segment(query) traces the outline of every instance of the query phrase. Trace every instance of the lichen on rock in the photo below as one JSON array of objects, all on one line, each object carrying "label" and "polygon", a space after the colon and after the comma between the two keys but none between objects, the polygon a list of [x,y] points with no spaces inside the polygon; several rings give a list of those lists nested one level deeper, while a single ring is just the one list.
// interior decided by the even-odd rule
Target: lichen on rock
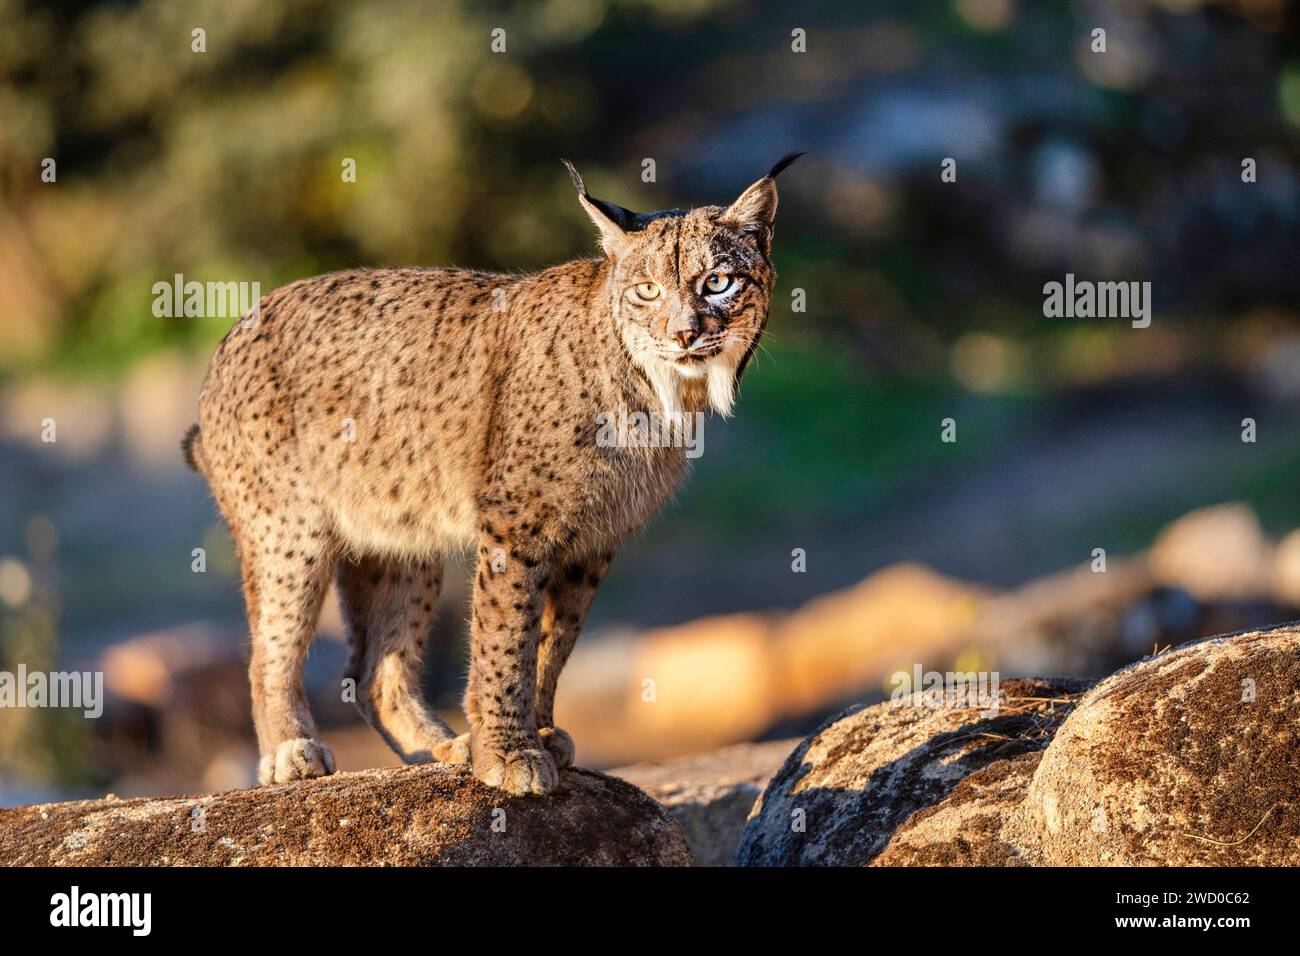
[{"label": "lichen on rock", "polygon": [[144,865],[261,866],[477,865],[496,866],[544,865],[689,866],[692,860],[679,828],[655,802],[631,784],[594,771],[564,770],[561,789],[545,798],[513,798],[484,786],[466,773],[442,765],[430,764],[335,775],[283,785],[189,798],[78,801],[0,810],[0,862],[9,865],[139,866]]},{"label": "lichen on rock", "polygon": [[930,706],[917,693],[900,701],[852,708],[829,721],[793,752],[754,808],[734,860],[737,865],[866,865],[882,852],[896,831],[916,813],[940,803],[971,775],[995,763],[1041,750],[1087,683],[1068,680],[1015,680],[1002,682],[997,712],[972,707]]},{"label": "lichen on rock", "polygon": [[753,865],[1080,865],[1085,866],[1300,865],[1300,626],[1284,625],[1191,643],[1125,667],[1085,693],[1081,684],[1063,681],[1010,681],[1001,685],[1008,704],[994,717],[970,710],[879,705],[848,710],[801,744],[776,776],[751,814],[735,862]]},{"label": "lichen on rock", "polygon": [[1300,627],[1287,625],[1189,644],[1121,670],[1091,690],[1059,732],[1036,770],[1025,799],[1011,816],[1011,834],[1031,861],[1057,865],[1300,865]]}]

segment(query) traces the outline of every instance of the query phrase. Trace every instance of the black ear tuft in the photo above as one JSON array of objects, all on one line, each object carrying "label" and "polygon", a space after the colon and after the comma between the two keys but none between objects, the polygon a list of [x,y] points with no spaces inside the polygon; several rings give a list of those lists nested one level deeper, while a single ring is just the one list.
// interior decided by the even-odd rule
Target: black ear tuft
[{"label": "black ear tuft", "polygon": [[560,159],[567,169],[571,177],[573,183],[578,192],[584,196],[588,195],[583,181],[580,175],[572,163],[567,159]]},{"label": "black ear tuft", "polygon": [[766,178],[774,178],[781,172],[787,168],[806,153],[803,151],[798,151],[789,154],[782,158],[769,172]]},{"label": "black ear tuft", "polygon": [[649,223],[661,218],[685,215],[686,210],[678,209],[663,210],[647,213],[637,213],[620,206],[590,196],[580,175],[572,163],[566,159],[560,159],[568,171],[575,187],[583,199],[589,203],[624,232],[634,232],[644,230]]}]

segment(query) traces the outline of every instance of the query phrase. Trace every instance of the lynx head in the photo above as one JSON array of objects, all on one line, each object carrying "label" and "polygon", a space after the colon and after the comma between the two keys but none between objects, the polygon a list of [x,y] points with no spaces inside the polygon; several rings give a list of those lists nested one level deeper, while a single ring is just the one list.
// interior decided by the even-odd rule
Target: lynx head
[{"label": "lynx head", "polygon": [[774,177],[803,153],[786,156],[727,207],[715,206],[636,213],[590,196],[575,168],[566,161],[584,209],[597,227],[610,268],[609,288],[615,325],[629,356],[653,384],[667,413],[680,411],[684,382],[697,381],[704,385],[708,403],[722,415],[729,416],[738,384],[766,326],[775,272],[769,259],[778,196]]}]

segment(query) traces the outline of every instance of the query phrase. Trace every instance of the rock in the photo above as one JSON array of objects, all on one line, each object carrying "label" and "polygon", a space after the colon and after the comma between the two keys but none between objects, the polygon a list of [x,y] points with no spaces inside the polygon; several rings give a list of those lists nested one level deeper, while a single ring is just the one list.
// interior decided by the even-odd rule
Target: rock
[{"label": "rock", "polygon": [[681,758],[659,764],[639,764],[610,771],[615,775],[641,788],[663,806],[682,829],[696,866],[726,866],[732,858],[749,812],[768,781],[799,742],[796,738],[763,743],[734,745],[710,753]]},{"label": "rock", "polygon": [[[998,713],[985,713],[977,708],[925,705],[922,694],[914,694],[899,701],[852,708],[828,722],[795,750],[769,784],[748,820],[733,862],[738,865],[862,865],[871,863],[912,815],[942,803],[967,778],[981,770],[1042,749],[1087,683],[1067,680],[1018,680],[1001,682]],[[998,775],[1010,772],[1000,767],[967,789],[999,791]],[[965,794],[955,794],[954,801],[965,802]]]},{"label": "rock", "polygon": [[672,627],[611,635],[579,643],[565,671],[564,688],[557,698],[556,721],[575,737],[580,759],[603,767],[641,760],[668,760],[753,739],[781,722],[821,713],[867,688],[880,686],[897,667],[900,644],[924,660],[950,659],[973,644],[969,628],[987,591],[943,576],[913,563],[881,569],[856,585],[815,599],[792,612],[740,613],[702,618]]},{"label": "rock", "polygon": [[1276,550],[1272,576],[1273,595],[1275,599],[1291,607],[1300,607],[1300,529],[1291,532],[1280,541]]},{"label": "rock", "polygon": [[[631,682],[622,699],[627,739],[640,747],[675,748],[637,755],[623,759],[662,759],[709,750],[740,741],[752,740],[779,718],[778,701],[771,692],[773,660],[769,645],[771,622],[766,614],[742,613],[699,619],[648,633],[637,645]],[[647,699],[643,680],[653,680],[653,697]],[[562,718],[557,710],[557,724],[563,727]]]},{"label": "rock", "polygon": [[998,760],[964,778],[949,795],[935,805],[919,810],[897,829],[882,852],[870,862],[872,866],[1023,866],[1027,864],[1019,849],[1005,834],[1008,815],[1022,800],[1043,752],[1035,751],[1009,759]]},{"label": "rock", "polygon": [[[1161,866],[1294,866],[1300,863],[1300,637],[1300,626],[1285,625],[1192,643],[1125,668],[1084,694],[1080,681],[1010,681],[1002,684],[1003,712],[996,718],[971,710],[886,704],[850,709],[800,745],[770,783],[749,819],[735,859],[738,864]],[[790,824],[802,816],[803,832]]]},{"label": "rock", "polygon": [[1037,767],[1023,803],[1012,813],[1005,834],[1030,862],[1052,865],[1240,865],[1300,865],[1300,628],[1286,625],[1194,643],[1117,671],[1087,694],[1061,727]]},{"label": "rock", "polygon": [[[158,709],[171,705],[177,696],[189,694],[194,688],[185,682],[190,676],[218,669],[233,668],[240,673],[247,667],[236,652],[241,638],[206,623],[192,623],[167,630],[145,633],[109,646],[100,657],[97,668],[104,673],[105,686],[110,693],[127,701]],[[241,700],[236,706],[245,709]]]},{"label": "rock", "polygon": [[1150,566],[1157,579],[1165,585],[1183,588],[1203,602],[1256,598],[1266,594],[1272,573],[1273,545],[1262,530],[1254,513],[1247,504],[1229,503],[1192,511],[1173,522],[1159,533],[1149,555]]},{"label": "rock", "polygon": [[969,630],[988,594],[987,590],[943,576],[919,564],[901,563],[881,569],[854,586],[813,599],[779,621],[773,632],[767,694],[775,700],[774,719],[824,712],[830,704],[850,700],[867,687],[882,687],[898,666],[900,646],[906,646],[909,660],[948,660],[979,641],[973,641]]},{"label": "rock", "polygon": [[1207,616],[1207,609],[1190,594],[1182,589],[1161,587],[1137,601],[1125,610],[1118,633],[1117,650],[1129,661],[1154,652],[1160,648],[1184,643],[1197,637],[1197,631]]},{"label": "rock", "polygon": [[[254,780],[255,754],[239,768],[232,759],[237,752],[248,751],[253,732],[246,661],[240,655],[241,638],[235,633],[207,623],[195,623],[134,636],[105,648],[93,668],[103,672],[106,695],[103,718],[94,722],[99,762],[104,774],[99,782],[126,796],[184,793],[244,785]],[[216,759],[220,762],[209,781],[207,771]]]},{"label": "rock", "polygon": [[690,866],[691,857],[680,830],[660,806],[631,784],[590,770],[565,770],[560,790],[545,798],[510,798],[449,767],[434,764],[335,775],[286,785],[190,798],[79,801],[0,810],[0,861],[12,865],[130,866],[135,865],[489,865],[616,865]]},{"label": "rock", "polygon": [[[1091,561],[1029,582],[984,602],[966,640],[970,646],[991,645],[990,651],[1002,669],[1014,673],[1067,673],[1104,671],[1110,668],[1097,665],[1113,657],[1125,631],[1126,618],[1134,607],[1148,597],[1156,586],[1146,560],[1112,557],[1104,573],[1095,572]],[[1110,666],[1133,659],[1133,653],[1127,653]],[[1149,641],[1141,650],[1148,653],[1155,645]]]}]

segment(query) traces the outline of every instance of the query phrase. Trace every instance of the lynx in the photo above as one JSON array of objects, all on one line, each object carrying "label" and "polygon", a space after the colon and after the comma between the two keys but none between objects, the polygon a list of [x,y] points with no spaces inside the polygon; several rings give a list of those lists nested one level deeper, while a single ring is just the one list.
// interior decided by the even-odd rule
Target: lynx
[{"label": "lynx", "polygon": [[[331,774],[336,764],[306,705],[301,670],[329,581],[335,580],[352,650],[348,667],[363,715],[405,762],[467,763],[476,778],[513,795],[548,794],[574,759],[574,743],[552,718],[557,682],[617,547],[667,501],[689,464],[680,442],[598,441],[598,422],[640,411],[673,423],[707,411],[730,415],[739,382],[765,330],[775,275],[770,256],[777,199],[775,176],[801,154],[791,154],[727,206],[637,213],[593,197],[567,161],[580,203],[598,230],[603,254],[519,277],[440,268],[361,269],[304,279],[276,289],[230,331],[216,350],[202,387],[198,418],[182,443],[188,463],[205,477],[236,544],[252,641],[250,677],[262,785]],[[420,665],[442,582],[444,556],[473,548],[475,556],[469,678],[463,703],[470,731],[458,737],[427,706],[420,689]]]}]

